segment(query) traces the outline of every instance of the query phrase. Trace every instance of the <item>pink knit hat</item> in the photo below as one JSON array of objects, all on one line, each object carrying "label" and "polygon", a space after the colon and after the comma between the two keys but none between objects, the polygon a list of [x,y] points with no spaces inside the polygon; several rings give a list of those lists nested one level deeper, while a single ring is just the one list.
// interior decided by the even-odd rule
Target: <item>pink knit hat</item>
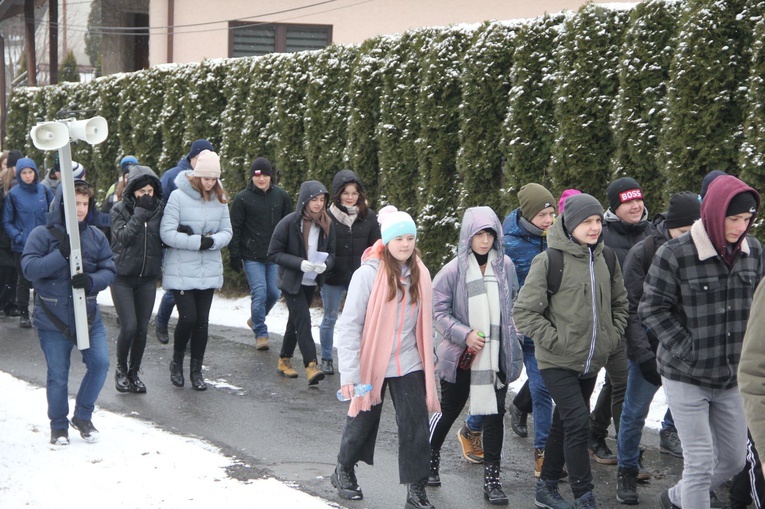
[{"label": "pink knit hat", "polygon": [[203,178],[220,178],[221,172],[220,163],[220,159],[217,153],[208,150],[204,150],[200,152],[193,170],[193,176]]},{"label": "pink knit hat", "polygon": [[567,198],[578,194],[582,194],[580,190],[574,189],[567,189],[563,191],[563,192],[558,203],[558,215],[562,214],[564,209],[564,204]]}]

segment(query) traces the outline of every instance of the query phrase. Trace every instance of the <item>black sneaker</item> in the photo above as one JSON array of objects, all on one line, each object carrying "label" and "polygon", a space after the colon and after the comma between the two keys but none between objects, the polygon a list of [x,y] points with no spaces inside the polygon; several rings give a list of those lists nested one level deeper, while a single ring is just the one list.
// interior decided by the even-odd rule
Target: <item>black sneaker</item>
[{"label": "black sneaker", "polygon": [[343,466],[342,464],[338,463],[331,477],[331,485],[336,488],[339,496],[344,499],[351,500],[359,500],[363,499],[363,494],[357,483],[357,480],[355,474],[355,465],[348,467]]},{"label": "black sneaker", "polygon": [[94,443],[98,441],[100,437],[98,430],[94,426],[91,420],[86,420],[73,417],[71,421],[71,425],[75,430],[79,431],[81,436],[83,440],[89,443]]},{"label": "black sneaker", "polygon": [[169,339],[168,326],[164,324],[164,326],[157,323],[155,330],[157,339],[160,343],[165,344],[169,344]]},{"label": "black sneaker", "polygon": [[28,312],[24,312],[22,311],[19,315],[19,327],[27,329],[32,328],[32,325]]},{"label": "black sneaker", "polygon": [[617,456],[612,452],[606,443],[605,438],[592,438],[591,436],[588,446],[589,447],[592,459],[601,464],[616,465],[618,462]]},{"label": "black sneaker", "polygon": [[617,488],[616,499],[619,503],[627,505],[635,505],[639,503],[637,491],[637,483],[638,469],[622,468],[618,468],[617,481]]},{"label": "black sneaker", "polygon": [[50,444],[60,446],[69,445],[68,429],[52,429],[50,439]]},{"label": "black sneaker", "polygon": [[676,429],[672,427],[660,430],[660,445],[659,449],[661,453],[668,454],[678,458],[683,458],[683,451],[681,442]]},{"label": "black sneaker", "polygon": [[10,304],[4,308],[4,313],[6,317],[18,317],[20,314],[19,308],[12,304]]}]

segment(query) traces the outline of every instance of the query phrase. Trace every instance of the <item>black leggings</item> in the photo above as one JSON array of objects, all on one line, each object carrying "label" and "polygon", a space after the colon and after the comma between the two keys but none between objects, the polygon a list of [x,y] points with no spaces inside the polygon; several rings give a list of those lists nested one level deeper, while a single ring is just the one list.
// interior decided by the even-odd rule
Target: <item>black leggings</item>
[{"label": "black leggings", "polygon": [[192,358],[203,359],[205,353],[208,337],[208,330],[209,314],[215,289],[206,289],[204,290],[172,290],[179,314],[179,319],[174,332],[174,351],[178,353],[185,352],[187,344],[191,343],[190,352]]},{"label": "black leggings", "polygon": [[156,294],[156,280],[152,278],[118,276],[110,288],[115,309],[120,320],[120,332],[117,342],[117,359],[118,365],[127,366],[129,355],[130,369],[139,369],[146,344],[148,324],[151,317]]}]

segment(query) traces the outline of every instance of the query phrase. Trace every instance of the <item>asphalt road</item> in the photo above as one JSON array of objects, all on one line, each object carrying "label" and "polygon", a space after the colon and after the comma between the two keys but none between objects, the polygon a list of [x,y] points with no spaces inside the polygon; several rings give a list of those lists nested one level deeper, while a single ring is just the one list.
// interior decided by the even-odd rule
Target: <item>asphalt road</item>
[{"label": "asphalt road", "polygon": [[[317,386],[308,387],[302,368],[298,379],[281,378],[276,371],[279,342],[272,339],[270,351],[255,352],[253,335],[246,329],[211,326],[204,373],[210,387],[206,392],[194,392],[190,387],[176,388],[170,384],[168,366],[172,353],[172,345],[162,345],[155,340],[152,326],[142,368],[148,391],[145,395],[116,393],[111,372],[98,402],[100,408],[146,420],[168,431],[207,439],[236,460],[229,472],[231,476],[243,480],[268,476],[287,481],[304,491],[335,503],[339,507],[381,509],[402,508],[407,490],[398,483],[396,427],[392,403],[386,400],[378,439],[374,466],[358,465],[357,475],[364,494],[364,501],[352,502],[340,499],[330,484],[345,418],[345,405],[335,400],[340,378],[332,375]],[[462,457],[456,439],[448,439],[442,451],[441,488],[428,488],[430,500],[438,509],[455,509],[469,507],[489,507],[482,494],[483,470],[481,466],[468,464]],[[16,319],[0,318],[0,370],[39,386],[45,385],[45,362],[34,330],[19,329]],[[502,469],[503,486],[510,499],[510,508],[534,508],[534,488],[532,439],[515,436],[508,423]],[[680,477],[683,461],[658,452],[658,434],[649,430],[644,434],[645,464],[654,475],[652,482],[638,486],[642,507],[658,508],[657,496]],[[596,497],[601,508],[624,507],[615,501],[616,467],[593,463]],[[117,331],[113,308],[103,308],[110,341],[110,350],[115,356]],[[84,369],[76,349],[73,355],[70,394],[75,393]],[[572,498],[567,484],[561,484],[561,492],[568,500]],[[293,365],[303,366],[297,356]],[[188,360],[184,370],[188,376]],[[109,429],[99,429],[105,435]]]}]

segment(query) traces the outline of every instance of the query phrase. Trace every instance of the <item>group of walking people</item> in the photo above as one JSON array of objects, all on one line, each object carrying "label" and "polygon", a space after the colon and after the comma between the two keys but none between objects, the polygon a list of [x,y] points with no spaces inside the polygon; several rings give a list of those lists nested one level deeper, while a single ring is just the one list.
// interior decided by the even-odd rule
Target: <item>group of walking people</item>
[{"label": "group of walking people", "polygon": [[[203,369],[212,299],[223,283],[223,249],[228,247],[230,269],[244,272],[251,291],[250,327],[259,351],[271,348],[266,316],[281,296],[290,312],[276,369],[279,376],[299,378],[291,360],[298,347],[309,386],[336,373],[332,350],[336,347],[341,394],[351,401],[331,482],[343,499],[364,498],[354,470],[359,460],[372,465],[385,393],[388,388],[398,423],[400,482],[407,485],[406,508],[432,508],[425,489],[441,486],[440,451],[453,425],[468,404],[468,417],[456,433],[466,460],[484,465],[483,495],[491,505],[509,504],[500,479],[508,386],[525,370],[529,383],[510,404],[512,429],[527,435],[526,413],[533,415],[535,506],[552,509],[597,507],[590,460],[617,465],[617,502],[639,504],[637,482],[652,475],[642,465],[641,435],[653,396],[663,384],[670,405],[662,426],[662,451],[684,457],[683,477],[678,484],[663,492],[658,503],[663,509],[711,507],[710,492],[735,475],[730,499],[735,508],[760,499],[762,473],[753,452],[758,429],[748,438],[744,409],[757,416],[762,403],[761,364],[742,363],[741,378],[749,392],[739,390],[738,378],[743,349],[761,359],[759,331],[747,325],[755,291],[765,271],[760,243],[748,233],[760,208],[760,195],[738,178],[713,171],[704,180],[701,195],[681,191],[670,198],[668,211],[650,219],[639,182],[625,176],[608,184],[606,211],[596,197],[568,189],[558,201],[539,183],[527,183],[518,192],[519,206],[502,221],[490,207],[468,207],[461,221],[456,256],[432,278],[417,249],[418,228],[410,215],[389,205],[377,212],[370,208],[363,183],[354,171],[339,170],[329,191],[320,181],[303,181],[294,209],[289,194],[275,183],[276,172],[266,158],[256,158],[249,167],[247,186],[230,201],[221,181],[220,160],[209,140],[196,140],[177,166],[160,176],[130,155],[119,160],[120,177],[99,210],[95,206],[93,189],[83,178],[75,178],[75,204],[81,244],[82,272],[73,274],[62,191],[40,183],[35,162],[11,153],[0,156],[3,223],[0,264],[0,309],[27,327],[30,284],[34,289],[34,322],[48,366],[47,391],[52,444],[67,445],[70,424],[88,442],[99,438],[91,414],[109,369],[107,337],[95,300],[98,292],[110,287],[119,322],[114,377],[117,392],[146,393],[139,375],[159,278],[165,291],[157,317],[157,339],[169,344],[169,313],[178,306],[169,381],[178,388],[185,385],[184,359],[188,350],[190,387],[206,390]],[[91,347],[81,351],[87,370],[78,392],[73,417],[68,419],[68,373],[75,328],[72,289],[85,290]],[[312,336],[310,307],[319,289],[325,313],[320,328],[320,353]],[[600,369],[606,370],[606,383],[592,412],[589,403]],[[611,421],[618,435],[615,455],[605,440]],[[569,480],[573,504],[558,491],[561,479]],[[60,180],[52,170],[46,180]]]}]

